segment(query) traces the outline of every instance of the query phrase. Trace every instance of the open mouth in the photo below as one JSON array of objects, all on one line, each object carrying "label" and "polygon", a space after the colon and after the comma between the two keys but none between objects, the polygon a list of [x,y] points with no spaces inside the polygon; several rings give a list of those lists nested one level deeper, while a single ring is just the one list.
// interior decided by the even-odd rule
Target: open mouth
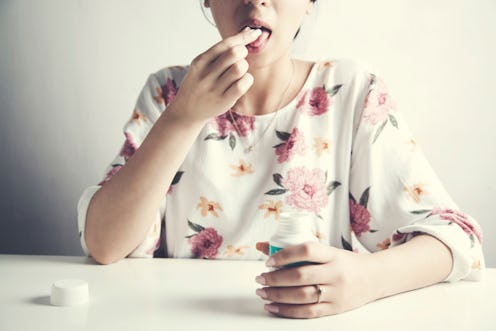
[{"label": "open mouth", "polygon": [[253,23],[254,24],[248,24],[242,27],[244,28],[248,27],[251,29],[258,29],[262,32],[258,38],[254,41],[246,46],[248,48],[249,52],[254,53],[261,51],[268,41],[269,40],[272,33],[272,30],[262,25]]}]

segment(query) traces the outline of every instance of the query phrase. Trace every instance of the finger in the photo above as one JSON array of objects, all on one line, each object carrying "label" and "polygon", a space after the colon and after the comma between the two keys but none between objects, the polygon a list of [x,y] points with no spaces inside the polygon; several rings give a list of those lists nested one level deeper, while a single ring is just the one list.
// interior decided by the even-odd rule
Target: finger
[{"label": "finger", "polygon": [[[245,59],[248,54],[246,47],[242,45],[237,45],[227,50],[212,62],[208,64],[205,68],[204,76],[209,76],[216,80],[224,74],[229,70],[236,64],[240,62],[245,62],[248,64]],[[247,66],[246,70],[249,68]]]},{"label": "finger", "polygon": [[317,265],[307,265],[296,267],[278,269],[270,272],[264,273],[256,277],[256,282],[262,285],[276,287],[302,286],[309,285],[329,283],[329,273],[324,264],[319,264]]},{"label": "finger", "polygon": [[325,263],[332,261],[337,253],[339,252],[339,249],[315,242],[309,242],[298,245],[289,246],[272,255],[267,262],[267,266],[272,267],[282,267],[289,264],[306,261],[306,262]]},{"label": "finger", "polygon": [[252,75],[247,72],[244,76],[232,84],[229,88],[225,90],[224,94],[223,94],[229,104],[229,107],[232,107],[241,96],[245,94],[252,85],[254,80]]},{"label": "finger", "polygon": [[218,79],[215,85],[217,85],[220,90],[224,93],[232,84],[242,78],[248,71],[249,66],[246,60],[242,59],[229,67],[229,69],[224,72]]},{"label": "finger", "polygon": [[278,316],[301,319],[315,318],[330,315],[336,314],[340,312],[335,305],[331,303],[309,304],[294,305],[290,304],[282,304],[272,303],[264,306],[265,310]]},{"label": "finger", "polygon": [[256,245],[256,249],[261,252],[267,255],[269,254],[269,243],[267,242],[257,242]]},{"label": "finger", "polygon": [[254,41],[259,37],[261,33],[261,29],[254,29],[246,28],[234,36],[232,36],[224,39],[213,46],[201,55],[201,59],[200,62],[204,62],[205,65],[214,61],[223,53],[236,46],[240,45],[244,46]]},{"label": "finger", "polygon": [[290,304],[309,304],[326,302],[327,287],[323,285],[318,286],[313,285],[308,286],[280,287],[267,287],[256,290],[256,294],[263,299],[272,302]]}]

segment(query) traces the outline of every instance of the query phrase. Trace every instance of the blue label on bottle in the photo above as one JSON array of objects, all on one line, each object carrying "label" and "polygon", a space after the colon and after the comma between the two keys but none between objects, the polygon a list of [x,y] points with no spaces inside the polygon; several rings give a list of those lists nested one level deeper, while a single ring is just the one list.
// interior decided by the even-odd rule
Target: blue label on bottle
[{"label": "blue label on bottle", "polygon": [[269,255],[272,255],[281,250],[282,250],[282,248],[275,246],[269,245]]},{"label": "blue label on bottle", "polygon": [[[284,268],[289,267],[295,267],[307,265],[311,264],[315,264],[315,263],[304,261],[300,262],[297,262],[285,265]],[[269,255],[272,255],[279,251],[284,249],[276,246],[269,245]]]}]

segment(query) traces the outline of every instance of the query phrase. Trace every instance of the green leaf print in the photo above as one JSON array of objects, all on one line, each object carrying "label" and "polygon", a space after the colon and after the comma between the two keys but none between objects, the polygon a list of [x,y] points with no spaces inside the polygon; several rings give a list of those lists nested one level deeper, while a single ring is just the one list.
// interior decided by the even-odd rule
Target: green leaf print
[{"label": "green leaf print", "polygon": [[352,250],[352,245],[348,242],[345,240],[343,236],[341,236],[341,241],[342,247],[346,250],[352,251],[353,249]]},{"label": "green leaf print", "polygon": [[368,208],[367,207],[369,196],[370,187],[368,187],[363,193],[360,199],[360,205],[361,205],[366,208]]},{"label": "green leaf print", "polygon": [[374,144],[383,130],[388,121],[387,118],[380,126],[377,130],[373,140],[372,144]]},{"label": "green leaf print", "polygon": [[194,231],[198,233],[203,231],[204,230],[206,229],[202,226],[198,224],[191,222],[188,218],[188,224],[190,228]]},{"label": "green leaf print", "polygon": [[286,193],[287,190],[285,189],[271,189],[273,190],[269,190],[269,191],[264,193],[264,194],[269,195],[280,195]]},{"label": "green leaf print", "polygon": [[230,132],[229,139],[229,144],[232,150],[234,150],[236,146],[236,140],[235,136],[231,133]]},{"label": "green leaf print", "polygon": [[289,140],[289,139],[291,135],[290,133],[276,130],[276,134],[279,139],[285,141]]},{"label": "green leaf print", "polygon": [[172,181],[171,185],[173,185],[177,184],[180,180],[182,176],[184,173],[184,171],[178,171],[175,175]]},{"label": "green leaf print", "polygon": [[418,215],[427,213],[431,211],[432,210],[423,209],[425,210],[418,210],[410,211],[411,215],[412,214]]},{"label": "green leaf print", "polygon": [[396,119],[393,115],[389,114],[389,119],[392,125],[397,129],[398,129],[398,123]]},{"label": "green leaf print", "polygon": [[330,195],[331,195],[333,191],[341,185],[341,183],[337,181],[332,181],[334,182],[329,183],[327,187],[327,194]]},{"label": "green leaf print", "polygon": [[226,136],[220,136],[216,133],[212,133],[208,135],[204,138],[204,141],[211,140],[217,140],[217,141],[226,139],[228,137]]},{"label": "green leaf print", "polygon": [[[330,95],[332,97],[336,95],[342,87],[344,85],[340,84],[339,85],[335,85],[332,89],[326,90],[326,93]],[[325,90],[325,85],[324,88]]]},{"label": "green leaf print", "polygon": [[281,187],[284,188],[284,187],[281,183],[282,178],[283,178],[281,174],[277,173],[275,174],[273,174],[273,179],[276,184]]}]

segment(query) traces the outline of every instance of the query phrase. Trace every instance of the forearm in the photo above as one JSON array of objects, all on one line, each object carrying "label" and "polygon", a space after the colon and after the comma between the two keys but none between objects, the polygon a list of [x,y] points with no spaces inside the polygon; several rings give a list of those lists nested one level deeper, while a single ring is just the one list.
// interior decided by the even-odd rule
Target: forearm
[{"label": "forearm", "polygon": [[405,243],[387,250],[371,254],[368,259],[370,272],[370,282],[374,287],[375,295],[375,299],[381,298],[431,285],[442,281],[448,276],[452,268],[453,259],[449,248],[436,238],[428,235],[418,235]]},{"label": "forearm", "polygon": [[91,254],[98,262],[106,264],[122,259],[132,251],[142,241],[155,218],[161,202],[167,190],[191,145],[196,138],[202,125],[201,123],[189,123],[177,117],[172,109],[160,117],[140,147],[119,172],[95,194],[88,208],[85,232],[86,243]]}]

